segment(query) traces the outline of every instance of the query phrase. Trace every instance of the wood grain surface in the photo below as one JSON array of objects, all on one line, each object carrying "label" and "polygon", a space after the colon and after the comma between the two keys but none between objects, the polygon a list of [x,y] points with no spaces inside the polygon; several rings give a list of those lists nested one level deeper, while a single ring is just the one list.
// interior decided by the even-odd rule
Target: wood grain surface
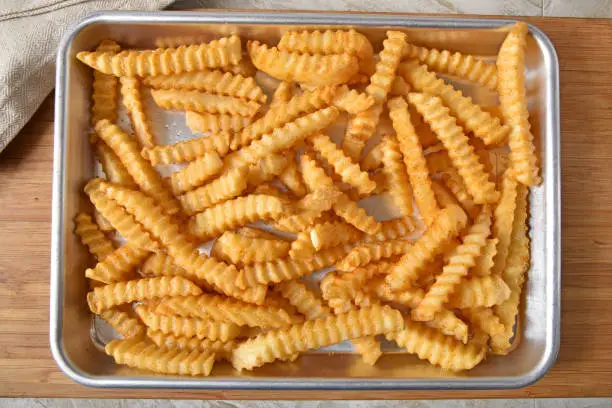
[{"label": "wood grain surface", "polygon": [[612,397],[612,221],[612,94],[612,21],[584,19],[525,18],[546,32],[557,48],[561,72],[563,254],[562,325],[561,350],[557,363],[545,378],[532,386],[517,390],[495,391],[399,391],[359,392],[193,391],[140,391],[89,389],[74,383],[61,373],[52,359],[48,344],[49,284],[53,123],[53,96],[49,96],[32,120],[0,156],[0,396],[107,398],[288,399],[387,399],[570,397]]}]

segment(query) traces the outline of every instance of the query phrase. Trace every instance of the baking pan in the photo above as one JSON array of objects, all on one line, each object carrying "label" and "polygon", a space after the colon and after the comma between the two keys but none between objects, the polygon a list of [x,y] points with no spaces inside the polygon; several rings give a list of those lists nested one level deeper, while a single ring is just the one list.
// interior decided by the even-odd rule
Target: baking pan
[{"label": "baking pan", "polygon": [[[97,171],[87,138],[89,130],[89,103],[91,92],[91,70],[75,59],[76,52],[92,49],[103,39],[114,39],[126,47],[148,48],[208,40],[235,32],[245,38],[275,43],[286,30],[354,27],[379,45],[389,28],[404,30],[412,42],[431,47],[440,47],[493,58],[505,35],[499,28],[515,21],[502,19],[422,18],[397,14],[349,14],[294,12],[219,11],[215,12],[111,12],[92,15],[71,29],[62,40],[57,61],[55,134],[53,191],[50,326],[50,345],[57,364],[70,378],[84,385],[99,387],[199,389],[302,389],[306,390],[427,389],[493,389],[522,387],[537,381],[551,368],[558,354],[560,325],[560,153],[558,61],[553,45],[545,34],[531,25],[526,59],[527,69],[527,88],[531,120],[542,162],[543,184],[530,192],[530,226],[532,263],[525,289],[525,306],[521,316],[521,341],[516,350],[508,356],[492,356],[474,370],[458,374],[445,372],[411,355],[391,351],[373,367],[363,363],[360,356],[346,352],[348,346],[342,345],[323,351],[307,353],[293,363],[271,364],[251,372],[238,374],[227,365],[216,365],[212,376],[205,378],[161,376],[118,366],[102,352],[97,342],[103,334],[93,326],[86,302],[87,285],[84,274],[88,258],[72,232],[72,219],[77,212],[88,206],[81,188]],[[171,117],[156,125],[173,128],[166,143],[193,136],[184,126],[173,129],[175,120]],[[478,103],[486,103],[491,97],[464,89]]]}]

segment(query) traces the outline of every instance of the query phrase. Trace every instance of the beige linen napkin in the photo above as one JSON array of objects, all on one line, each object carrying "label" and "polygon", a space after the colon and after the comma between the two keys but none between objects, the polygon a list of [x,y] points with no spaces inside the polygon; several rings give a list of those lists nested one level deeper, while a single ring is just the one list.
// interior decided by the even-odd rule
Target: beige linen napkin
[{"label": "beige linen napkin", "polygon": [[0,153],[28,121],[45,98],[53,88],[55,77],[55,60],[59,41],[70,25],[74,24],[93,12],[105,10],[156,10],[168,6],[173,0],[0,0],[0,44],[2,48],[0,55]]}]

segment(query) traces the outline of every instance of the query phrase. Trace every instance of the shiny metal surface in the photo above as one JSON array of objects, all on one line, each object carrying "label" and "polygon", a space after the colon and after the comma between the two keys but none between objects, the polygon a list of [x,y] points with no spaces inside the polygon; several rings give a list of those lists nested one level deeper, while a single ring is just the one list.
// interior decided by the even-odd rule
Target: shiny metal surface
[{"label": "shiny metal surface", "polygon": [[[558,63],[553,45],[541,31],[532,26],[527,55],[527,87],[532,126],[541,155],[544,183],[531,192],[531,216],[532,266],[525,289],[525,306],[521,321],[521,344],[511,355],[501,357],[491,356],[481,365],[468,373],[450,374],[406,354],[394,353],[384,356],[374,368],[363,363],[360,357],[349,353],[314,353],[305,355],[293,363],[272,364],[249,373],[237,374],[228,366],[216,365],[213,376],[206,378],[159,376],[117,366],[94,343],[90,334],[92,325],[85,298],[87,287],[83,272],[87,261],[82,249],[72,233],[72,217],[81,209],[89,205],[81,193],[84,182],[95,174],[96,169],[86,136],[89,129],[89,100],[91,92],[90,70],[75,60],[76,52],[90,49],[103,39],[112,38],[129,47],[168,46],[211,39],[220,35],[237,33],[247,38],[274,42],[287,30],[299,28],[355,27],[379,44],[387,28],[392,27],[407,31],[412,42],[432,47],[442,47],[484,56],[494,56],[505,35],[498,28],[514,21],[501,19],[417,18],[399,15],[249,12],[210,12],[104,13],[88,17],[66,34],[60,46],[57,63],[51,275],[50,344],[55,359],[62,370],[75,381],[88,386],[101,387],[217,389],[424,389],[515,388],[525,386],[541,378],[553,364],[558,353],[560,332],[560,151]],[[479,103],[490,103],[491,96],[473,93],[467,92]],[[165,142],[186,137],[179,128]]]}]

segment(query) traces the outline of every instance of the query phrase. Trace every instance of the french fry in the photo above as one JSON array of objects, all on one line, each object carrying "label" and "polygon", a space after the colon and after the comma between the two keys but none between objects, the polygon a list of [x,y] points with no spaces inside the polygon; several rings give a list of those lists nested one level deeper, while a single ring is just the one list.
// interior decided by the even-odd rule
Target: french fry
[{"label": "french fry", "polygon": [[351,158],[345,155],[341,149],[336,146],[334,142],[330,140],[328,136],[320,133],[314,135],[309,138],[309,142],[311,142],[313,147],[334,169],[334,170],[341,178],[345,182],[356,188],[359,194],[367,195],[376,187],[375,183],[371,181],[367,173],[361,170],[358,164],[354,163]]},{"label": "french fry", "polygon": [[[399,96],[406,97],[412,90],[411,86],[406,82],[402,76],[396,75],[392,83],[389,93],[390,96]],[[407,43],[406,46],[410,46]]]},{"label": "french fry", "polygon": [[94,219],[95,222],[101,231],[106,232],[110,232],[115,231],[114,227],[112,225],[99,211],[95,210],[93,215]]},{"label": "french fry", "polygon": [[228,323],[191,317],[184,317],[176,315],[162,315],[149,311],[143,306],[136,306],[135,311],[146,326],[154,330],[180,337],[196,337],[200,339],[207,338],[211,340],[218,340],[226,342],[235,338],[240,335],[241,331],[239,326],[232,323]]},{"label": "french fry", "polygon": [[349,119],[346,132],[341,146],[344,151],[353,161],[358,162],[361,160],[362,152],[367,142],[374,133],[378,124],[379,118],[382,111],[382,103],[376,103],[368,109],[357,114]]},{"label": "french fry", "polygon": [[206,93],[195,91],[173,90],[163,90],[153,89],[151,94],[156,104],[160,107],[166,109],[185,110],[203,113],[222,114],[236,115],[250,118],[259,110],[260,104],[254,101],[248,101],[236,97]]},{"label": "french fry", "polygon": [[289,101],[290,101],[293,95],[293,83],[288,81],[281,81],[276,89],[275,89],[270,106],[270,109],[280,106]]},{"label": "french fry", "polygon": [[181,276],[188,277],[187,272],[175,264],[173,259],[168,255],[164,253],[156,253],[150,255],[143,263],[140,268],[140,272],[146,276]]},{"label": "french fry", "polygon": [[134,301],[158,298],[166,296],[189,295],[196,295],[201,293],[201,289],[190,281],[180,276],[174,277],[165,277],[146,278],[113,283],[102,287],[96,287],[93,291],[88,293],[87,299],[90,309],[95,313],[126,303],[130,303]]},{"label": "french fry", "polygon": [[241,236],[253,239],[263,239],[270,240],[281,241],[288,242],[283,239],[272,233],[259,228],[251,227],[247,227],[242,227],[238,228],[235,232]]},{"label": "french fry", "polygon": [[503,324],[500,321],[499,317],[496,316],[491,308],[478,307],[480,308],[475,308],[463,309],[462,313],[472,324],[492,337],[497,336],[503,333],[505,329]]},{"label": "french fry", "polygon": [[[401,313],[386,306],[372,306],[374,307],[351,311],[339,315],[307,321],[289,328],[270,331],[247,341],[238,346],[234,351],[232,357],[232,366],[241,371],[245,369],[249,370],[278,359],[290,356],[296,353],[337,343],[343,340],[384,333],[398,331],[404,327]],[[282,348],[275,345],[284,344]]]},{"label": "french fry", "polygon": [[220,172],[223,167],[223,162],[216,152],[208,152],[198,158],[180,170],[172,173],[169,179],[172,193],[176,196],[192,190],[200,186]]},{"label": "french fry", "polygon": [[455,168],[451,168],[442,175],[442,180],[445,185],[466,212],[470,218],[474,219],[478,214],[480,210],[480,205],[476,204],[469,192],[464,181]]},{"label": "french fry", "polygon": [[371,235],[366,235],[363,240],[365,243],[373,243],[379,241],[393,240],[403,238],[415,229],[414,220],[410,217],[403,217],[380,222],[381,228],[377,234]]},{"label": "french fry", "polygon": [[[99,120],[106,119],[115,122],[117,115],[117,91],[118,81],[115,76],[102,73],[98,71],[94,70],[93,75],[92,92],[91,123],[93,127]],[[115,42],[111,40],[103,40],[96,49],[97,52],[115,54],[120,51],[120,46]],[[93,138],[94,143],[96,138],[94,133]]]},{"label": "french fry", "polygon": [[116,363],[126,365],[135,368],[148,370],[159,373],[199,376],[208,376],[212,370],[215,360],[215,353],[203,353],[197,350],[191,351],[165,347],[160,347],[154,344],[150,344],[142,339],[137,339],[119,340],[115,339],[105,346],[105,352],[114,359]]},{"label": "french fry", "polygon": [[491,230],[491,211],[489,207],[485,206],[478,217],[462,238],[462,244],[452,251],[449,260],[437,277],[435,283],[430,287],[422,301],[417,308],[413,310],[411,315],[413,320],[422,321],[428,321],[433,319],[435,314],[440,311],[461,280],[468,275],[469,269],[474,266],[476,260],[481,254]]},{"label": "french fry", "polygon": [[242,56],[240,38],[236,36],[232,36],[202,44],[173,48],[139,51],[124,51],[119,53],[89,52],[79,52],[76,57],[82,62],[103,73],[118,76],[148,76],[176,74],[185,72],[200,71],[238,63]]},{"label": "french fry", "polygon": [[427,66],[435,72],[452,75],[466,80],[478,83],[494,91],[497,91],[497,69],[495,65],[475,58],[469,54],[464,54],[447,50],[430,49],[410,44],[407,44],[404,50],[403,59],[416,59]]},{"label": "french fry", "polygon": [[385,259],[391,258],[395,256],[402,255],[412,246],[413,242],[399,239],[395,240],[381,241],[373,243],[362,244],[352,249],[350,253],[337,264],[336,268],[341,271],[350,271],[356,268],[360,267]]},{"label": "french fry", "polygon": [[211,340],[206,338],[202,339],[195,337],[178,337],[171,334],[166,334],[160,331],[156,331],[149,328],[146,332],[148,337],[159,347],[166,347],[172,349],[186,350],[190,351],[197,350],[201,352],[215,353],[215,360],[229,360],[232,352],[238,343],[234,340],[230,340],[226,342],[223,342],[219,340]]},{"label": "french fry", "polygon": [[497,88],[499,95],[502,114],[506,123],[512,128],[508,138],[508,144],[510,148],[509,158],[517,180],[523,184],[530,186],[539,184],[541,180],[538,174],[538,168],[533,137],[530,127],[525,84],[525,59],[526,39],[528,32],[528,25],[523,22],[517,22],[507,35],[499,51],[497,59],[498,81]]},{"label": "french fry", "polygon": [[120,281],[129,280],[135,277],[134,268],[140,264],[149,254],[149,252],[128,244],[117,249],[104,258],[103,260],[97,263],[95,267],[86,269],[85,274],[87,278],[102,282],[107,284]]},{"label": "french fry", "polygon": [[316,251],[316,250],[312,243],[309,230],[307,230],[297,233],[296,239],[292,242],[289,254],[290,258],[295,260],[304,259],[311,257]]},{"label": "french fry", "polygon": [[484,171],[483,166],[469,143],[467,137],[449,114],[449,110],[442,104],[442,100],[435,96],[425,94],[411,93],[409,99],[430,125],[444,145],[454,165],[464,180],[468,190],[477,204],[494,203],[499,198],[499,194],[495,189],[495,185],[488,180],[488,176]]},{"label": "french fry", "polygon": [[96,131],[101,138],[112,148],[133,178],[144,192],[150,195],[170,214],[174,214],[178,212],[180,208],[179,204],[164,186],[159,175],[151,165],[141,155],[137,143],[117,126],[112,124],[107,120],[101,120],[96,125]]},{"label": "french fry", "polygon": [[506,170],[502,178],[501,185],[501,198],[494,211],[493,237],[498,239],[498,243],[496,248],[497,252],[494,258],[494,263],[492,271],[493,274],[501,275],[505,269],[512,236],[514,218],[517,202],[518,183],[514,177],[512,170]]},{"label": "french fry", "polygon": [[140,322],[138,318],[133,316],[128,312],[117,309],[108,309],[101,312],[98,316],[101,318],[126,339],[133,338],[144,337],[146,330],[146,326]]},{"label": "french fry", "polygon": [[191,215],[238,196],[246,190],[249,172],[247,167],[240,167],[231,170],[205,185],[197,188],[177,197],[182,207],[184,213]]},{"label": "french fry", "polygon": [[150,149],[144,148],[141,153],[144,158],[149,161],[154,166],[162,164],[168,164],[190,162],[200,157],[209,152],[217,152],[222,158],[229,152],[230,134],[226,132],[221,133],[180,142],[171,145],[157,146]]},{"label": "french fry", "polygon": [[309,320],[326,317],[332,314],[331,312],[321,299],[318,298],[304,283],[297,281],[286,281],[280,283],[275,286],[275,291],[279,293],[284,298]]},{"label": "french fry", "polygon": [[379,55],[379,61],[377,62],[375,71],[370,79],[370,83],[366,88],[366,93],[373,96],[377,103],[382,103],[386,98],[395,77],[399,62],[406,46],[406,34],[398,31],[387,31],[387,37],[383,42],[383,49]]},{"label": "french fry", "polygon": [[211,319],[218,322],[232,323],[240,326],[259,327],[280,328],[302,321],[295,316],[291,316],[283,309],[266,306],[258,306],[219,295],[207,294],[196,296],[178,296],[165,299],[155,309],[156,313],[168,315],[177,315],[185,317],[194,317],[204,319]]},{"label": "french fry", "polygon": [[281,231],[297,233],[304,231],[317,221],[322,222],[327,222],[321,219],[324,215],[326,211],[331,210],[336,200],[342,193],[333,186],[324,186],[307,195],[296,203],[297,213],[293,215],[286,216],[279,219],[273,224],[275,228]]},{"label": "french fry", "polygon": [[[389,115],[393,123],[393,126],[397,134],[398,145],[403,157],[404,163],[409,177],[412,190],[420,215],[428,226],[432,224],[438,210],[439,210],[429,177],[427,165],[423,154],[423,150],[412,123],[407,104],[403,98],[394,98],[388,102],[389,110]],[[392,182],[391,192],[394,192],[393,181]]]},{"label": "french fry", "polygon": [[460,230],[464,228],[467,222],[467,217],[463,211],[458,206],[450,206],[441,210],[434,222],[425,232],[407,251],[396,265],[391,270],[386,279],[393,290],[399,290],[407,288],[418,278],[419,273],[428,261],[432,259],[442,251],[445,244],[458,235]]},{"label": "french fry", "polygon": [[459,202],[455,197],[443,184],[443,183],[438,180],[431,180],[431,184],[436,200],[440,207],[444,208],[450,205],[454,205],[461,206]]},{"label": "french fry", "polygon": [[315,54],[303,54],[281,51],[274,47],[269,47],[256,41],[249,41],[246,46],[252,61],[256,68],[275,78],[286,81],[304,82],[315,85],[333,85],[345,83],[356,74],[359,67],[357,58],[347,53],[327,55]]},{"label": "french fry", "polygon": [[185,115],[186,124],[193,132],[210,132],[214,133],[227,132],[238,132],[240,131],[251,123],[251,118],[237,115],[219,114],[203,113],[201,112],[187,111]]},{"label": "french fry", "polygon": [[343,111],[353,115],[358,114],[370,108],[375,102],[374,98],[366,93],[361,93],[356,90],[352,90],[346,85],[342,85],[335,88],[334,94],[331,103],[334,106]]},{"label": "french fry", "polygon": [[123,99],[123,103],[126,109],[126,112],[130,120],[133,132],[140,146],[150,148],[156,144],[150,128],[143,104],[140,87],[140,80],[135,77],[120,77],[121,88],[120,89]]},{"label": "french fry", "polygon": [[382,143],[383,157],[383,170],[389,187],[389,191],[392,197],[394,202],[399,209],[402,217],[411,217],[413,212],[412,203],[412,189],[410,185],[406,167],[404,163],[405,159],[403,157],[398,143],[396,139],[388,136]]},{"label": "french fry", "polygon": [[244,77],[252,77],[256,74],[257,70],[250,59],[246,56],[242,56],[244,57],[236,64],[220,66],[218,69],[224,72],[229,72],[235,75],[241,75]]},{"label": "french fry", "polygon": [[486,243],[483,249],[481,256],[477,258],[474,267],[471,268],[470,272],[470,276],[486,276],[491,274],[494,264],[494,258],[497,253],[497,247],[499,240],[496,238],[489,238]]},{"label": "french fry", "polygon": [[370,150],[364,157],[360,164],[362,171],[370,171],[375,170],[382,166],[383,158],[383,144],[379,143]]},{"label": "french fry", "polygon": [[81,212],[74,218],[75,227],[74,232],[80,239],[83,245],[87,247],[90,254],[94,255],[98,261],[102,261],[115,251],[112,241],[109,240],[93,221],[91,215]]},{"label": "french fry", "polygon": [[137,184],[136,183],[116,154],[107,144],[102,141],[98,140],[95,144],[96,155],[108,180],[114,183],[125,186],[129,188],[136,188]]},{"label": "french fry", "polygon": [[357,241],[363,236],[363,233],[351,225],[343,221],[331,222],[317,224],[310,230],[309,235],[310,240],[313,246],[317,251],[339,245]]},{"label": "french fry", "polygon": [[279,180],[282,182],[295,197],[300,198],[304,197],[306,193],[306,189],[301,175],[298,171],[297,165],[295,161],[290,161],[288,165],[283,172],[278,175]]},{"label": "french fry", "polygon": [[271,180],[282,173],[287,167],[291,161],[291,157],[288,157],[286,154],[281,153],[277,154],[274,154],[262,157],[256,164],[252,164],[249,168],[247,179],[247,186],[250,188],[254,188],[266,182]]},{"label": "french fry", "polygon": [[447,84],[433,72],[428,71],[426,67],[416,62],[403,62],[399,68],[399,72],[412,87],[419,92],[426,93],[440,98],[443,103],[458,120],[459,124],[468,131],[480,138],[488,145],[495,145],[500,144],[507,138],[510,128],[506,125],[502,125],[498,118],[492,116],[471,101],[471,98],[465,97],[461,91],[456,89],[451,85]]},{"label": "french fry", "polygon": [[221,203],[196,214],[193,219],[189,222],[188,227],[189,232],[194,236],[203,239],[210,238],[227,230],[231,229],[259,220],[279,219],[286,212],[287,208],[283,201],[273,196],[259,195],[249,195]]},{"label": "french fry", "polygon": [[227,72],[214,70],[168,75],[160,75],[147,77],[143,78],[144,85],[155,89],[162,89],[169,90],[173,89],[186,90],[192,90],[236,97],[242,99],[251,100],[261,103],[265,103],[267,99],[262,90],[252,77],[245,77]]},{"label": "french fry", "polygon": [[508,285],[510,289],[510,297],[502,303],[494,307],[495,314],[499,317],[501,322],[504,326],[504,333],[497,335],[493,335],[491,339],[491,345],[492,349],[495,354],[507,354],[512,348],[510,341],[514,334],[513,328],[518,315],[522,289],[525,279],[525,275],[529,269],[530,243],[527,229],[528,203],[528,188],[521,185],[518,189],[517,199],[511,243],[505,269],[502,276],[504,280]]},{"label": "french fry", "polygon": [[496,275],[488,275],[490,276],[476,277],[462,280],[461,284],[457,287],[455,292],[449,301],[448,306],[461,309],[480,307],[491,307],[502,303],[509,298],[511,291],[509,287],[502,278]]},{"label": "french fry", "polygon": [[291,246],[290,242],[276,239],[270,239],[246,237],[236,233],[226,231],[216,240],[215,245],[216,250],[220,251],[231,263],[238,264],[249,264],[273,261],[277,259],[287,257]]},{"label": "french fry", "polygon": [[456,371],[469,370],[481,362],[484,358],[486,354],[486,348],[471,344],[465,345],[450,336],[446,336],[439,331],[429,327],[421,323],[412,321],[406,317],[403,330],[394,332],[389,332],[384,336],[389,340],[395,341],[400,347],[405,348],[409,353],[416,354],[421,360],[427,360],[432,364],[437,365],[447,370]]}]

